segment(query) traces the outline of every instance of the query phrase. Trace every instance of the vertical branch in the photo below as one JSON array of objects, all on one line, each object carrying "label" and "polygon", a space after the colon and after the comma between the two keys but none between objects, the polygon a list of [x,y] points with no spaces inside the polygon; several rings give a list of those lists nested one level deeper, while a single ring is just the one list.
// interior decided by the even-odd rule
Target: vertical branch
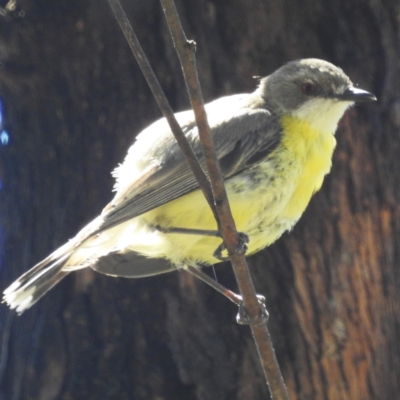
[{"label": "vertical branch", "polygon": [[200,139],[213,192],[220,223],[220,230],[229,254],[240,291],[243,297],[243,302],[250,321],[251,328],[263,368],[266,379],[270,389],[272,398],[278,400],[289,399],[286,387],[284,383],[265,321],[261,316],[261,306],[258,300],[247,263],[243,253],[239,255],[237,251],[239,244],[239,236],[234,222],[217,157],[212,141],[200,85],[198,78],[195,56],[195,42],[187,40],[183,31],[175,5],[173,0],[160,0],[165,14],[174,44],[180,60],[188,92],[198,127]]}]

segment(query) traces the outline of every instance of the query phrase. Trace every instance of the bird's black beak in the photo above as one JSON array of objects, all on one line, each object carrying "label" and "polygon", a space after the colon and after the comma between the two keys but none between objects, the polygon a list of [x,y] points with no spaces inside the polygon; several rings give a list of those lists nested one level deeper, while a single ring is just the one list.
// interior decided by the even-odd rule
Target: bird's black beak
[{"label": "bird's black beak", "polygon": [[361,89],[353,87],[354,86],[349,86],[344,92],[343,94],[339,96],[339,99],[344,101],[363,102],[372,101],[376,101],[377,99],[375,95],[371,93]]}]

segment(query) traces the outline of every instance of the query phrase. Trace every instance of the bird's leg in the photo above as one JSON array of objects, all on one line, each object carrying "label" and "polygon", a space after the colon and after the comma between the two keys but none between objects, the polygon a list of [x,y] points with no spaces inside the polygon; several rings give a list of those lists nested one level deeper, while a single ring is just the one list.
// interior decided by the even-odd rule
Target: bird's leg
[{"label": "bird's leg", "polygon": [[228,289],[209,276],[196,266],[189,265],[182,269],[187,271],[207,284],[216,290],[227,298],[238,306],[242,303],[242,297]]},{"label": "bird's leg", "polygon": [[[221,239],[221,233],[217,230],[208,230],[185,228],[172,227],[166,228],[159,226],[154,227],[161,232],[166,233],[173,233],[188,234],[205,236],[220,237]],[[238,245],[235,251],[235,254],[245,254],[247,247],[246,243],[249,243],[249,237],[244,233],[238,231]],[[215,258],[221,261],[226,261],[230,258],[222,256],[222,252],[227,249],[223,241],[217,248],[213,254]]]},{"label": "bird's leg", "polygon": [[239,311],[236,318],[238,323],[243,325],[256,323],[260,325],[265,323],[268,319],[268,313],[265,306],[265,297],[261,295],[257,295],[258,300],[260,304],[260,314],[257,319],[257,321],[252,321],[249,317],[244,306],[243,300],[241,296],[233,292],[222,285],[213,279],[203,272],[197,267],[191,265],[187,265],[184,269],[216,290],[238,306],[239,307]]},{"label": "bird's leg", "polygon": [[173,233],[197,235],[202,236],[202,235],[207,236],[217,237],[221,237],[221,236],[218,230],[206,230],[198,229],[186,228],[172,227],[166,228],[159,225],[158,225],[154,228],[161,232],[166,233]]}]

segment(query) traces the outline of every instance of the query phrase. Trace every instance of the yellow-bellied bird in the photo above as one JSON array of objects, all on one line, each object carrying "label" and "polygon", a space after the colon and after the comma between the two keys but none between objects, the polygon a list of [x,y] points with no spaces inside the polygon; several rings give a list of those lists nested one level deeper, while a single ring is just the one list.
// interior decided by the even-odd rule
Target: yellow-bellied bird
[{"label": "yellow-bellied bird", "polygon": [[[347,108],[356,102],[377,100],[373,94],[354,87],[344,72],[330,63],[316,59],[303,59],[288,63],[261,81],[256,91],[250,94],[239,94],[221,98],[205,105],[213,140],[220,164],[237,229],[249,236],[247,254],[253,254],[277,240],[286,230],[290,230],[302,215],[313,194],[321,187],[324,177],[330,171],[332,155],[336,143],[334,135],[338,122]],[[200,234],[170,233],[171,228],[216,230],[217,226],[212,213],[165,120],[161,119],[148,127],[138,135],[125,160],[114,172],[116,195],[99,216],[85,227],[72,239],[19,278],[4,291],[4,300],[13,309],[20,313],[30,307],[51,288],[73,270],[89,267],[109,275],[131,277],[149,276],[183,268],[187,265],[210,265],[221,261],[215,257],[215,249],[222,243],[220,238]],[[197,129],[192,111],[184,111],[175,115],[199,160],[204,165]]]}]

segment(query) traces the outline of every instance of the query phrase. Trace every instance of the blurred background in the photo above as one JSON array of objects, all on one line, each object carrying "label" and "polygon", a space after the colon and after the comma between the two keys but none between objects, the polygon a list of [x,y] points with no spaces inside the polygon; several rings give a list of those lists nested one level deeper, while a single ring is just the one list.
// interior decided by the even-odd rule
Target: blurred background
[{"label": "blurred background", "polygon": [[[374,93],[379,102],[351,108],[340,123],[332,171],[293,232],[284,235],[275,245],[248,259],[258,293],[265,295],[270,316],[269,326],[282,370],[292,399],[311,400],[394,400],[400,391],[400,292],[400,204],[400,3],[387,0],[341,0],[330,2],[319,0],[175,0],[188,38],[196,41],[199,75],[206,101],[234,93],[253,91],[258,83],[254,76],[265,76],[290,60],[307,57],[323,58],[341,67],[359,87]],[[110,173],[123,159],[136,134],[161,115],[106,0],[0,0],[0,290],[4,289],[18,276],[70,238],[101,211],[112,195],[113,180]],[[21,317],[0,306],[0,400],[121,400],[128,399],[181,400],[268,399],[268,393],[249,328],[235,324],[236,307],[210,288],[183,272],[136,280],[112,278],[86,270],[73,273]],[[180,68],[158,0],[124,0],[122,4],[175,111],[186,109],[189,104]],[[216,266],[217,280],[237,291],[229,264]]]}]

